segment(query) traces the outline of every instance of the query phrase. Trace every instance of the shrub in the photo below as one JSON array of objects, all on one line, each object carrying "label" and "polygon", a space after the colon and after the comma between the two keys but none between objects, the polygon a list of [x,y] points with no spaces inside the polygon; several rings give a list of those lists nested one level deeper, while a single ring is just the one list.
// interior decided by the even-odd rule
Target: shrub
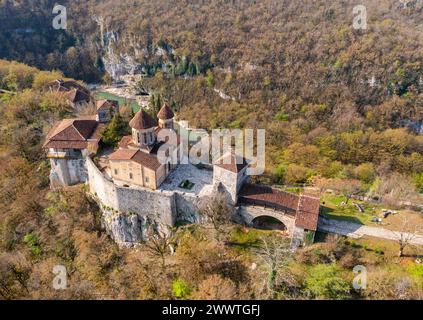
[{"label": "shrub", "polygon": [[179,278],[176,278],[172,283],[172,292],[175,297],[181,299],[186,299],[191,293],[191,289],[187,283],[183,280]]},{"label": "shrub", "polygon": [[25,235],[23,241],[30,246],[31,251],[35,256],[41,255],[42,251],[40,246],[39,241],[38,235],[32,232]]},{"label": "shrub", "polygon": [[376,173],[374,167],[372,163],[364,163],[355,168],[354,172],[356,177],[360,180],[366,183],[371,183],[375,178]]}]

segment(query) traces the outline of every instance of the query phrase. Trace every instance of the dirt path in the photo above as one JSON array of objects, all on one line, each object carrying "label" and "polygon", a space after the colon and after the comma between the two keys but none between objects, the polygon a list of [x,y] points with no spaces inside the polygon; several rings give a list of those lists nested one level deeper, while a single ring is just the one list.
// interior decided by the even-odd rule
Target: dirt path
[{"label": "dirt path", "polygon": [[[318,230],[321,231],[339,234],[353,238],[360,238],[363,236],[369,236],[391,240],[395,241],[399,239],[401,233],[397,231],[393,231],[382,228],[376,227],[371,227],[358,224],[346,221],[336,220],[335,219],[319,218],[318,226]],[[416,235],[411,238],[410,244],[417,245],[423,245],[423,235]],[[405,236],[410,234],[404,233]]]}]

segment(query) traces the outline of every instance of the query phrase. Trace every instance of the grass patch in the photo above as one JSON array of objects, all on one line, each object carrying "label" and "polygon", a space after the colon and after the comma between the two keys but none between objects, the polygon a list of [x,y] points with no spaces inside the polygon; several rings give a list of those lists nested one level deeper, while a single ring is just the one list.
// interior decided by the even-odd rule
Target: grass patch
[{"label": "grass patch", "polygon": [[252,229],[240,226],[236,226],[230,233],[230,245],[235,246],[236,249],[243,251],[247,251],[253,248],[257,248],[259,245],[262,237],[267,237],[271,236],[275,236],[273,232],[264,230]]},{"label": "grass patch", "polygon": [[[322,207],[321,211],[322,215],[329,217],[328,218],[347,221],[365,225],[374,225],[374,222],[372,222],[372,217],[380,215],[380,206],[356,200],[350,200],[346,205],[346,198],[342,196],[329,194],[324,194],[321,199],[322,203]],[[360,212],[354,204],[355,203],[360,204],[363,208],[365,212]]]}]

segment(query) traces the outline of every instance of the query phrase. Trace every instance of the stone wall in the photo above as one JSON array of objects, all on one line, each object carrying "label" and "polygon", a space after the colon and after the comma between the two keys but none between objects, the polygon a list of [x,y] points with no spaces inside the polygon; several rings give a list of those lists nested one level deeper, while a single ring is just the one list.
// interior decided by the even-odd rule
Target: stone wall
[{"label": "stone wall", "polygon": [[201,218],[198,213],[197,209],[200,199],[198,196],[188,194],[176,193],[175,194],[176,205],[177,211],[177,222],[185,222],[196,223],[201,222]]},{"label": "stone wall", "polygon": [[73,159],[63,159],[55,158],[50,160],[51,168],[50,177],[50,181],[52,186],[61,186],[72,185],[80,183],[85,183],[88,178],[87,170],[85,161],[83,158]]},{"label": "stone wall", "polygon": [[197,210],[197,206],[200,199],[198,196],[184,193],[160,190],[154,190],[138,187],[127,188],[118,186],[104,176],[93,162],[91,158],[86,159],[89,179],[88,180],[90,191],[101,205],[103,213],[103,221],[108,232],[115,240],[118,244],[127,246],[135,244],[145,240],[146,225],[150,224],[154,224],[161,227],[174,226],[177,221],[187,221],[193,223],[202,222]]}]

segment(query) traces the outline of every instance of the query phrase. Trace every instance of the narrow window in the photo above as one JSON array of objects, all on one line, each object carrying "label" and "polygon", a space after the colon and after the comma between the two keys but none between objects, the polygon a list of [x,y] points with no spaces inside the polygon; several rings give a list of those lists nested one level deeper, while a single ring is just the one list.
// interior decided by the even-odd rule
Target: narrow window
[{"label": "narrow window", "polygon": [[116,169],[114,169],[114,174],[117,175],[118,175],[118,170]]},{"label": "narrow window", "polygon": [[149,182],[149,178],[147,177],[145,177],[145,182],[148,183]]},{"label": "narrow window", "polygon": [[129,177],[132,181],[133,179],[133,174],[131,173],[129,173]]},{"label": "narrow window", "polygon": [[147,134],[145,133],[143,133],[143,138],[144,144],[147,144]]}]

